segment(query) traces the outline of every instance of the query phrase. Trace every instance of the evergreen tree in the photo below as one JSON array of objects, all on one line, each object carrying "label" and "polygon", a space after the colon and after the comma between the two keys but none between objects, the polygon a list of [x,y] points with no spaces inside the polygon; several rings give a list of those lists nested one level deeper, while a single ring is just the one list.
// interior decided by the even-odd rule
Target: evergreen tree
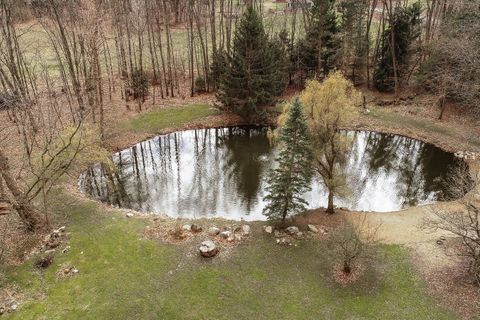
[{"label": "evergreen tree", "polygon": [[299,41],[296,50],[296,55],[299,63],[298,68],[304,73],[306,77],[325,77],[338,66],[338,53],[341,47],[341,43],[339,37],[339,27],[337,21],[336,13],[334,7],[335,0],[315,0],[310,11],[310,23],[307,30],[305,38]]},{"label": "evergreen tree", "polygon": [[227,58],[225,69],[220,78],[217,94],[217,98],[225,109],[235,112],[246,118],[251,118],[257,115],[257,106],[271,103],[278,94],[285,88],[287,79],[285,69],[278,66],[286,61],[282,56],[282,51],[277,41],[270,41],[265,32],[261,18],[252,6],[249,6],[243,16],[236,30],[232,52]]},{"label": "evergreen tree", "polygon": [[381,91],[391,91],[395,86],[395,76],[394,63],[392,53],[392,33],[394,38],[393,44],[396,61],[398,82],[403,76],[402,70],[407,70],[411,51],[411,45],[420,35],[419,26],[421,22],[420,17],[421,8],[418,2],[406,8],[398,8],[394,14],[393,20],[388,28],[383,32],[380,53],[380,58],[378,63],[375,68],[373,78],[374,86]]},{"label": "evergreen tree", "polygon": [[282,148],[277,158],[278,168],[272,171],[267,190],[269,194],[263,199],[269,202],[263,212],[269,219],[281,219],[283,223],[288,216],[299,213],[304,212],[308,203],[302,198],[302,194],[310,189],[310,183],[312,175],[311,165],[312,157],[309,131],[300,101],[297,97],[293,102],[289,109],[287,119],[283,127],[280,128],[279,142]]}]

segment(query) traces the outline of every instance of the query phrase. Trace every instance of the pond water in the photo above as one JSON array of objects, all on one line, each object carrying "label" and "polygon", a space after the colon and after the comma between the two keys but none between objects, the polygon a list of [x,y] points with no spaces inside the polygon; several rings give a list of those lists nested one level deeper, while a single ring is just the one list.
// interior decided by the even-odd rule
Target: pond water
[{"label": "pond water", "polygon": [[[162,213],[174,217],[196,218],[205,217],[223,217],[228,219],[263,220],[262,210],[266,204],[262,200],[265,195],[266,179],[275,163],[276,148],[270,145],[266,127],[235,127],[231,128],[191,130],[159,136],[112,155],[117,171],[111,175],[98,164],[82,174],[79,180],[80,189],[95,198],[113,205],[145,212]],[[385,212],[398,210],[411,206],[432,203],[441,197],[445,187],[443,180],[451,168],[462,164],[453,154],[447,153],[436,147],[419,141],[400,136],[370,132],[352,132],[343,133],[351,136],[353,143],[348,159],[348,184],[351,191],[347,197],[335,199],[335,205],[354,210],[377,211]],[[326,190],[319,178],[313,178],[311,191],[304,195],[311,208],[324,207],[327,202]]]}]

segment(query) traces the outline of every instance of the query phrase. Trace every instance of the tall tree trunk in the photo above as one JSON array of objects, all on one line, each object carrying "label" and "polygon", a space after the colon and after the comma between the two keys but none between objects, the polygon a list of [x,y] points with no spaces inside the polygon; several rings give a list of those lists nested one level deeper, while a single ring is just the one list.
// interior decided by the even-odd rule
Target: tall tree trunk
[{"label": "tall tree trunk", "polygon": [[31,231],[35,231],[40,229],[44,226],[44,222],[40,214],[35,210],[30,201],[30,200],[23,190],[20,188],[17,182],[12,175],[8,163],[8,159],[4,152],[4,150],[0,149],[0,174],[4,181],[6,186],[12,195],[13,197],[12,205],[19,215],[22,221],[26,225],[27,230]]},{"label": "tall tree trunk", "polygon": [[328,200],[328,204],[326,212],[330,214],[331,214],[335,213],[334,206],[334,194],[332,190],[329,190]]}]

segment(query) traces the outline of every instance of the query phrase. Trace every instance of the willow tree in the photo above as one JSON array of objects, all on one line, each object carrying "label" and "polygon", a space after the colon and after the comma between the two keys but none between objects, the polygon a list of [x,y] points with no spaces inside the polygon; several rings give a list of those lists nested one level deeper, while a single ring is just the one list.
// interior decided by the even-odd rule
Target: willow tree
[{"label": "willow tree", "polygon": [[300,99],[307,115],[313,146],[313,165],[314,169],[322,179],[328,191],[328,200],[327,213],[334,213],[334,195],[345,195],[348,191],[345,175],[345,166],[347,155],[351,145],[351,140],[347,135],[340,132],[357,114],[356,105],[360,98],[352,83],[348,80],[339,72],[335,72],[327,77],[325,81],[321,83],[315,80],[308,81],[305,89],[301,94]]}]

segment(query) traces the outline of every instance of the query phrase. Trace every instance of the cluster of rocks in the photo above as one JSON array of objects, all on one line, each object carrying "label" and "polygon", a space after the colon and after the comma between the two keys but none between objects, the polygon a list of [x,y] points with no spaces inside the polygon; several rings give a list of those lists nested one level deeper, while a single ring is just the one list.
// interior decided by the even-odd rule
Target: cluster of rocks
[{"label": "cluster of rocks", "polygon": [[[251,227],[248,225],[241,225],[243,226],[228,227],[223,230],[215,226],[209,227],[207,231],[208,235],[213,238],[217,237],[224,241],[231,242],[238,242],[251,233]],[[217,246],[213,240],[209,239],[202,242],[199,249],[201,256],[209,258],[215,256],[219,251]]]},{"label": "cluster of rocks", "polygon": [[264,226],[264,231],[268,234],[273,234],[276,239],[277,244],[289,245],[293,245],[293,239],[303,239],[306,235],[317,234],[325,235],[328,234],[328,230],[323,226],[319,226],[308,224],[306,230],[302,231],[296,226],[290,226],[282,230],[280,229],[276,229],[272,226]]},{"label": "cluster of rocks", "polygon": [[80,272],[78,269],[73,266],[69,266],[69,267],[62,268],[57,274],[59,277],[63,278],[70,277],[76,275]]},{"label": "cluster of rocks", "polygon": [[0,305],[0,315],[7,314],[5,313],[10,313],[16,311],[18,307],[18,303],[13,299],[9,299],[2,304],[4,305]]},{"label": "cluster of rocks", "polygon": [[462,159],[469,160],[476,160],[477,158],[480,159],[480,153],[477,153],[469,151],[459,151],[454,153],[455,157]]},{"label": "cluster of rocks", "polygon": [[[67,238],[66,228],[67,227],[63,226],[61,228],[55,229],[49,234],[45,236],[41,249],[41,251],[45,253],[46,254],[51,254],[55,253],[56,249],[66,242]],[[69,250],[69,247],[64,248],[61,252],[65,252]]]}]

